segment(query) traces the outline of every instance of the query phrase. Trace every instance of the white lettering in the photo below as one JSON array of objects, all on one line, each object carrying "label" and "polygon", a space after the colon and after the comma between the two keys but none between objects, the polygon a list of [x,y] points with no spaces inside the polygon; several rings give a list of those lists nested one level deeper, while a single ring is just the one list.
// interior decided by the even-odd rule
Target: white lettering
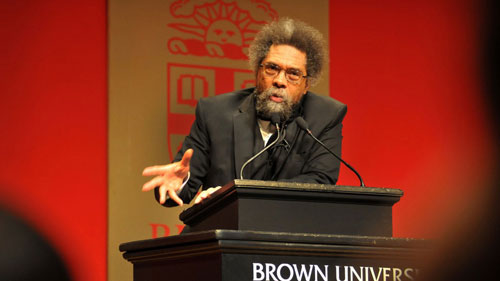
[{"label": "white lettering", "polygon": [[[380,277],[381,272],[381,268],[379,267],[377,276],[375,276],[374,272],[373,267],[370,267],[370,270],[373,281],[378,281]],[[367,277],[368,279],[368,276]]]},{"label": "white lettering", "polygon": [[412,268],[408,268],[404,270],[404,274],[408,279],[413,280],[414,280],[414,278],[413,274],[412,274],[414,270]]},{"label": "white lettering", "polygon": [[383,280],[386,281],[390,274],[389,273],[391,269],[392,268],[388,268],[384,267],[382,268],[383,272]]},{"label": "white lettering", "polygon": [[[294,277],[293,273],[293,269],[289,264],[285,264],[285,263],[278,266],[277,271],[278,277],[280,281],[290,281]],[[287,267],[289,272],[289,278],[287,279],[283,278],[282,273],[282,269],[283,267]]]},{"label": "white lettering", "polygon": [[265,264],[266,268],[266,281],[272,280],[269,277],[271,276],[273,281],[278,281],[274,275],[274,271],[276,270],[276,266],[274,264],[270,263],[267,263]]},{"label": "white lettering", "polygon": [[328,281],[328,265],[325,265],[325,269],[324,272],[321,271],[318,265],[314,265],[315,269],[315,281],[318,281],[318,273],[320,274],[324,281]]},{"label": "white lettering", "polygon": [[[282,263],[278,264],[268,263],[252,263],[253,275],[253,281],[329,281],[329,265],[305,264],[296,264]],[[359,266],[343,266],[335,265],[335,281],[412,281],[416,280],[419,274],[419,270],[414,268],[383,267]]]},{"label": "white lettering", "polygon": [[264,278],[263,265],[260,263],[253,263],[253,281],[260,281],[264,280]]},{"label": "white lettering", "polygon": [[301,281],[304,275],[304,280],[310,281],[312,273],[313,265],[309,265],[309,271],[306,271],[305,266],[304,264],[301,264],[300,271],[298,269],[296,264],[293,264],[294,271],[296,276],[297,281]]},{"label": "white lettering", "polygon": [[340,266],[336,266],[336,281],[348,281],[348,266],[344,266],[344,280],[342,280],[339,278]]},{"label": "white lettering", "polygon": [[350,266],[350,280],[353,281],[354,279],[354,274],[359,281],[363,281],[364,277],[363,279],[363,267],[360,267],[360,269],[361,273],[359,275],[353,266]]},{"label": "white lettering", "polygon": [[393,281],[401,281],[402,270],[398,268],[393,268]]}]

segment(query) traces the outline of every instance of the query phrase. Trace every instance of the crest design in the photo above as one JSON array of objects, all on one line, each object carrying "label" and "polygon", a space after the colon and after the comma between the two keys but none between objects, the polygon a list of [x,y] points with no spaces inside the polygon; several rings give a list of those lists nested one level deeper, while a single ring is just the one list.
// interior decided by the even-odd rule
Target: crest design
[{"label": "crest design", "polygon": [[252,71],[244,69],[238,69],[219,67],[169,63],[167,66],[167,81],[169,81],[167,90],[168,102],[167,114],[168,140],[168,149],[171,162],[176,152],[180,149],[183,139],[189,132],[190,127],[194,120],[195,107],[198,99],[224,93],[230,92],[236,89],[244,89],[255,85],[255,79]]},{"label": "crest design", "polygon": [[169,157],[171,161],[179,149],[194,120],[195,107],[199,99],[236,90],[255,86],[255,78],[251,70],[227,67],[227,59],[243,62],[248,59],[246,54],[248,47],[263,24],[278,18],[278,14],[271,7],[269,2],[261,0],[236,1],[220,0],[211,1],[195,0],[178,0],[170,5],[170,15],[176,21],[167,25],[171,31],[173,29],[179,32],[168,39],[167,48],[171,56],[178,56],[183,61],[187,62],[189,56],[201,56],[215,58],[209,65],[197,65],[182,63],[167,62],[167,137]]},{"label": "crest design", "polygon": [[[173,54],[177,54],[226,58],[238,60],[243,60],[247,59],[246,50],[261,26],[270,20],[277,19],[277,12],[270,8],[270,4],[264,1],[244,1],[244,3],[228,2],[222,0],[218,0],[213,2],[207,2],[188,0],[178,0],[170,6],[170,13],[175,18],[182,19],[182,22],[167,25],[185,34],[187,38],[173,37],[168,42],[168,49]],[[250,6],[245,9],[239,6]],[[251,10],[256,10],[252,14]]]}]

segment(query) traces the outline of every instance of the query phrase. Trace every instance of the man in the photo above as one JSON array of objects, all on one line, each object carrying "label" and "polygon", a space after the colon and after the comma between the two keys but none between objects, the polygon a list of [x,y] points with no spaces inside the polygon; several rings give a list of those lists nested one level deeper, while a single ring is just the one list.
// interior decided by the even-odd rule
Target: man
[{"label": "man", "polygon": [[[282,19],[264,26],[257,35],[249,50],[250,63],[256,75],[256,87],[235,92],[199,100],[196,110],[196,119],[173,163],[166,165],[149,167],[144,170],[143,176],[157,176],[143,185],[143,191],[155,189],[156,198],[162,204],[167,206],[180,205],[193,199],[201,186],[203,190],[195,201],[197,203],[210,195],[215,189],[214,187],[223,185],[243,175],[245,179],[271,180],[335,184],[338,177],[340,163],[330,154],[297,126],[295,119],[300,116],[307,121],[312,132],[333,151],[340,155],[342,135],[342,121],[348,109],[345,105],[333,99],[316,95],[308,91],[309,87],[319,79],[325,55],[322,36],[317,30],[304,23],[288,19]],[[270,121],[273,114],[278,114],[280,121],[280,138],[277,143],[242,169],[245,162],[277,138],[276,126]]]}]

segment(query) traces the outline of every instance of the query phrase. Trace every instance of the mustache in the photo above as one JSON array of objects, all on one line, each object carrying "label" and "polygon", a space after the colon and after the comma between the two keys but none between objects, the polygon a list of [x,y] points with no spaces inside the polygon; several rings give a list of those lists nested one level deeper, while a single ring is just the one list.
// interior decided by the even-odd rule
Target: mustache
[{"label": "mustache", "polygon": [[288,94],[286,90],[282,88],[277,88],[273,86],[264,91],[263,94],[267,97],[273,96],[277,96],[281,98],[288,100]]},{"label": "mustache", "polygon": [[[293,108],[293,104],[288,93],[285,89],[272,86],[262,91],[258,91],[255,93],[256,101],[255,105],[257,114],[261,119],[266,120],[270,120],[272,114],[277,112],[280,116],[281,120],[287,120],[290,116],[292,112]],[[278,103],[271,100],[272,96],[278,97],[282,99],[282,103]]]}]

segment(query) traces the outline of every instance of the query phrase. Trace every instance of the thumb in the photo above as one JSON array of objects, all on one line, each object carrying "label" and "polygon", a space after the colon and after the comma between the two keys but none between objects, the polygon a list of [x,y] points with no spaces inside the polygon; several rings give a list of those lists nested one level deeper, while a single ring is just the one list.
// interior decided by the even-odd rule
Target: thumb
[{"label": "thumb", "polygon": [[182,167],[189,167],[190,161],[194,152],[194,150],[192,149],[188,149],[184,154],[180,162],[180,163]]}]

